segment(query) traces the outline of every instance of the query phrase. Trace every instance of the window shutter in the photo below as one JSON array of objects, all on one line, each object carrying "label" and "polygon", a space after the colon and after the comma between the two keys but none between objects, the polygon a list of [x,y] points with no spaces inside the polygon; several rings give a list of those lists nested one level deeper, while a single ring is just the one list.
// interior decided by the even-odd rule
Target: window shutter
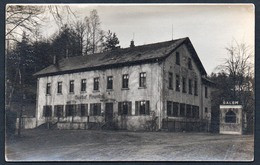
[{"label": "window shutter", "polygon": [[150,115],[150,108],[149,101],[146,101],[145,109],[145,113],[146,115]]},{"label": "window shutter", "polygon": [[122,113],[122,109],[121,108],[122,102],[118,102],[118,115],[121,115]]},{"label": "window shutter", "polygon": [[128,115],[132,115],[132,102],[130,102],[132,101],[128,102]]},{"label": "window shutter", "polygon": [[98,110],[97,115],[100,116],[101,116],[101,103],[98,103],[97,106]]},{"label": "window shutter", "polygon": [[90,104],[90,116],[93,116],[93,108],[94,104]]},{"label": "window shutter", "polygon": [[139,110],[140,104],[139,106],[140,102],[139,101],[135,101],[135,115],[139,115]]}]

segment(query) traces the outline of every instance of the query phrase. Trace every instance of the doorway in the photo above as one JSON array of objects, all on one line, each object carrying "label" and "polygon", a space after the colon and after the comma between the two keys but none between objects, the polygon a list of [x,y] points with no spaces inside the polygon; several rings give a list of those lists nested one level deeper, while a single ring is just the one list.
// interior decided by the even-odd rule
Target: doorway
[{"label": "doorway", "polygon": [[105,106],[105,122],[112,122],[113,118],[113,103],[106,103]]}]

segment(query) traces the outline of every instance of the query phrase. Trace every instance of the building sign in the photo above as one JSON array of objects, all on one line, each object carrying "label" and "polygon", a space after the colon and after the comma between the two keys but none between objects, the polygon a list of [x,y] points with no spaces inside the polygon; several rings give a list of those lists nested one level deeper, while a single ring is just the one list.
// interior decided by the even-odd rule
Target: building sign
[{"label": "building sign", "polygon": [[89,99],[100,99],[104,98],[104,95],[103,94],[99,94],[95,95],[91,94],[89,95]]},{"label": "building sign", "polygon": [[75,100],[82,100],[87,99],[87,95],[75,95]]},{"label": "building sign", "polygon": [[224,99],[223,104],[224,105],[238,105],[239,103],[239,101],[225,101]]}]

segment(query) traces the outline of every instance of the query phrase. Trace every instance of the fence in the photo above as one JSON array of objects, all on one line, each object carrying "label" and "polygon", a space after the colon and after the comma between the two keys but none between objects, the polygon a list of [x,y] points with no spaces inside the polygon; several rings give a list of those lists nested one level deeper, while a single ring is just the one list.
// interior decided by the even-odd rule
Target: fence
[{"label": "fence", "polygon": [[167,129],[168,131],[179,132],[185,131],[190,132],[194,131],[195,132],[207,132],[209,127],[209,123],[206,121],[192,121],[182,120],[180,121],[176,120],[172,120],[164,119],[163,122],[163,129]]}]

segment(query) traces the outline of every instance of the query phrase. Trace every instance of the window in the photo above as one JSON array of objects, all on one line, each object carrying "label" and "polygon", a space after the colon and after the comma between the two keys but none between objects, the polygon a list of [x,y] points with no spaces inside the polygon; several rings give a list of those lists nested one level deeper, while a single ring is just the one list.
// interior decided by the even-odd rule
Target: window
[{"label": "window", "polygon": [[86,79],[82,79],[81,82],[81,90],[82,92],[86,91]]},{"label": "window", "polygon": [[113,89],[113,77],[112,76],[108,76],[107,79],[107,89]]},{"label": "window", "polygon": [[128,85],[129,78],[128,74],[124,74],[122,77],[122,88],[129,88]]},{"label": "window", "polygon": [[136,101],[135,104],[136,108],[135,109],[135,114],[138,115],[150,115],[150,112],[149,101]]},{"label": "window", "polygon": [[191,58],[188,58],[188,67],[191,71],[192,69],[192,63]]},{"label": "window", "polygon": [[176,91],[180,91],[180,76],[178,75],[176,75]]},{"label": "window", "polygon": [[81,117],[86,116],[88,115],[88,105],[86,104],[82,104],[78,105],[80,106],[80,116],[83,116]]},{"label": "window", "polygon": [[181,117],[185,117],[185,104],[181,103],[180,106],[180,115]]},{"label": "window", "polygon": [[205,113],[208,113],[208,109],[209,108],[205,107]]},{"label": "window", "polygon": [[69,116],[75,116],[76,109],[76,105],[74,104],[70,104],[66,105],[66,117]]},{"label": "window", "polygon": [[93,86],[94,90],[99,90],[99,77],[95,77],[97,78],[94,78],[94,88]]},{"label": "window", "polygon": [[51,88],[51,83],[47,83],[46,86],[46,94],[49,95],[50,95],[50,94],[51,90],[50,92]]},{"label": "window", "polygon": [[194,82],[194,95],[197,96],[198,96],[198,86],[197,79],[195,79]]},{"label": "window", "polygon": [[54,111],[55,117],[58,117],[59,118],[63,116],[63,112],[64,106],[62,105],[55,105],[54,107]]},{"label": "window", "polygon": [[171,101],[167,101],[167,116],[172,116],[172,108],[173,110],[172,106],[172,102]]},{"label": "window", "polygon": [[205,85],[205,98],[208,98],[208,89]]},{"label": "window", "polygon": [[176,64],[179,65],[180,65],[180,56],[179,52],[176,52]]},{"label": "window", "polygon": [[52,106],[48,105],[44,106],[43,107],[43,117],[51,117],[52,115]]},{"label": "window", "polygon": [[195,118],[199,118],[199,106],[192,106],[192,117]]},{"label": "window", "polygon": [[126,102],[118,102],[118,115],[131,115],[131,108],[132,102],[124,101]]},{"label": "window", "polygon": [[192,80],[190,78],[188,82],[189,86],[189,94],[192,94]]},{"label": "window", "polygon": [[182,92],[185,93],[186,93],[186,78],[182,77]]},{"label": "window", "polygon": [[175,102],[167,101],[167,116],[171,116],[176,117],[178,116],[178,109],[179,103]]},{"label": "window", "polygon": [[169,72],[169,82],[168,87],[169,89],[173,89],[173,76],[172,72]]},{"label": "window", "polygon": [[192,116],[192,106],[188,104],[186,106],[186,116],[189,118],[193,117]]},{"label": "window", "polygon": [[173,111],[172,115],[175,117],[177,117],[179,113],[178,110],[179,112],[179,103],[177,102],[173,102]]},{"label": "window", "polygon": [[74,80],[70,80],[69,83],[69,91],[70,93],[74,93]]},{"label": "window", "polygon": [[101,116],[101,103],[94,103],[90,104],[90,115],[93,116]]},{"label": "window", "polygon": [[143,73],[140,73],[139,83],[139,87],[146,87],[146,72],[141,72]]},{"label": "window", "polygon": [[226,113],[225,118],[225,123],[236,123],[236,115],[231,109]]},{"label": "window", "polygon": [[62,93],[62,82],[58,82],[57,93],[60,94]]}]

